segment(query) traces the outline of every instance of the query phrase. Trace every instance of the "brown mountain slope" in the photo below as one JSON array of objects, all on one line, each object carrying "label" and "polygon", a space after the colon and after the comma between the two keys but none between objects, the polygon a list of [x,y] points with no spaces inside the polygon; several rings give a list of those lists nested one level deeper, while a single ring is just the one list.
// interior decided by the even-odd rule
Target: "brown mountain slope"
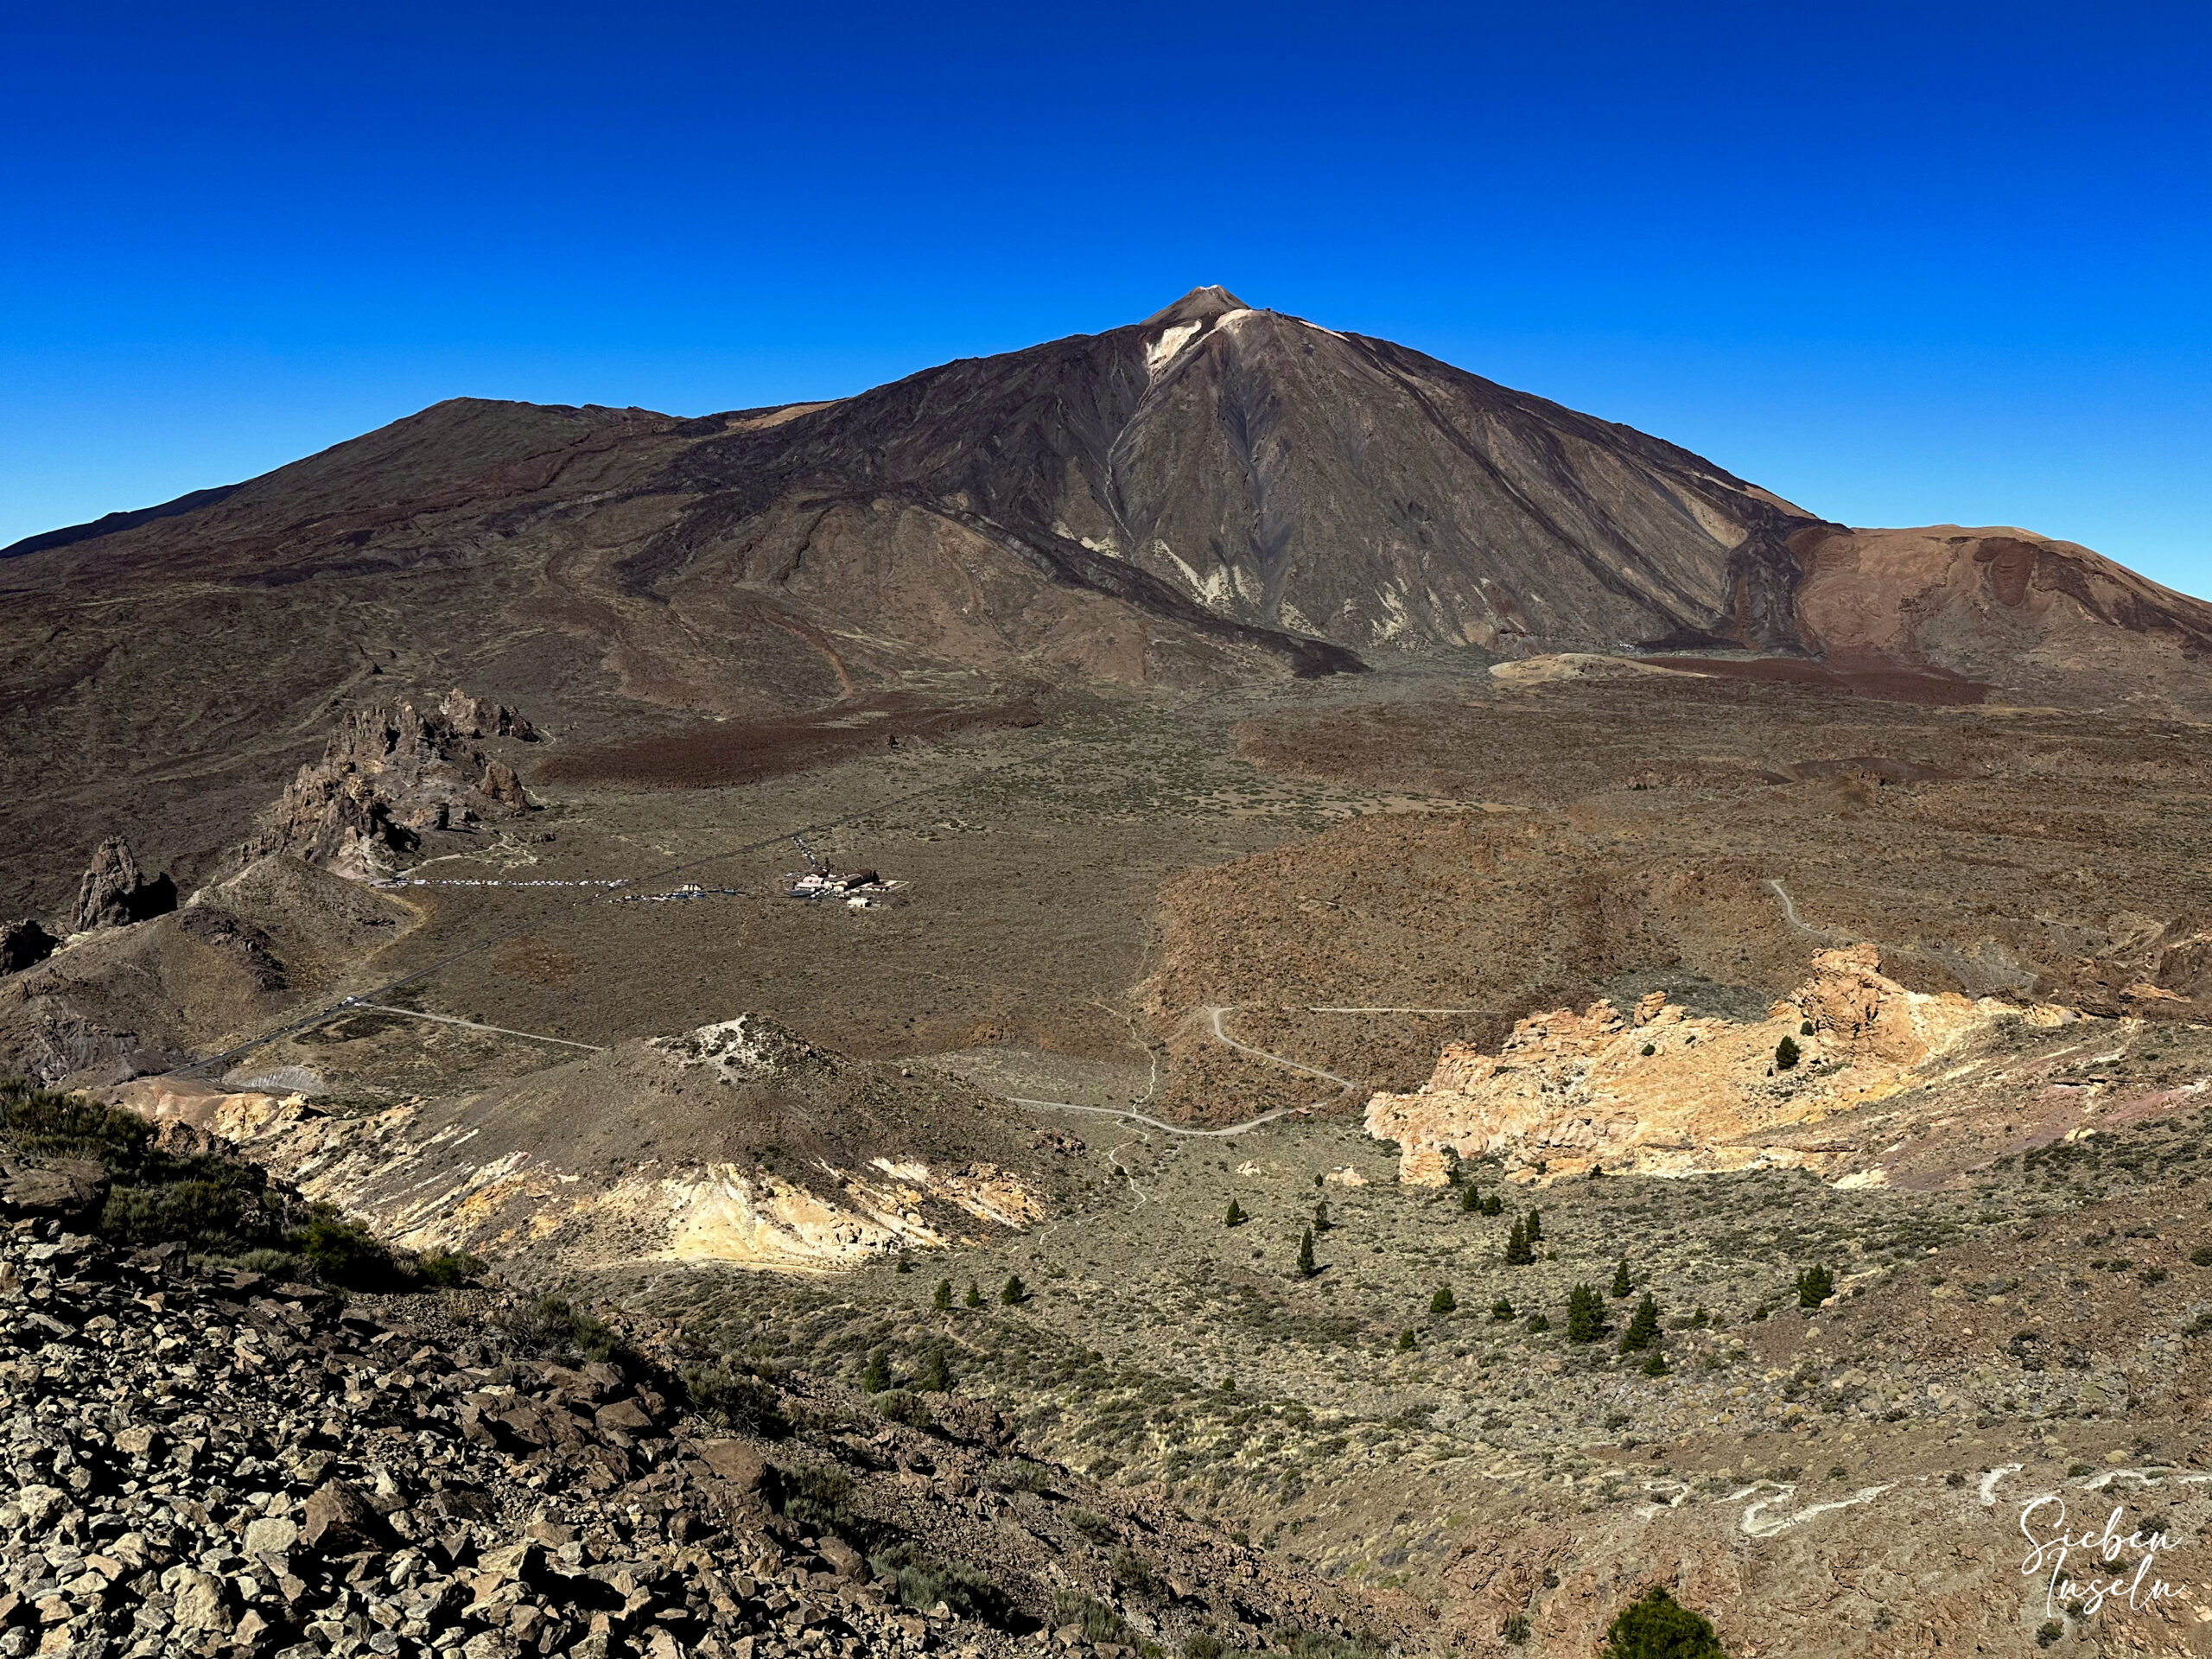
[{"label": "brown mountain slope", "polygon": [[646,411],[451,401],[249,482],[23,542],[0,555],[0,694],[12,715],[0,776],[0,913],[40,910],[102,832],[129,828],[156,861],[203,879],[347,704],[465,684],[527,708],[552,734],[613,741],[669,728],[673,716],[772,716],[892,690],[954,703],[1039,682],[1204,686],[1358,669],[1362,651],[1471,646],[1500,652],[1718,646],[1899,660],[2055,700],[2110,700],[2119,687],[2195,707],[2212,613],[2082,551],[2012,535],[1846,531],[1662,441],[1511,391],[1386,341],[1338,333],[1203,288],[1142,323],[932,369],[843,400],[682,420]]}]

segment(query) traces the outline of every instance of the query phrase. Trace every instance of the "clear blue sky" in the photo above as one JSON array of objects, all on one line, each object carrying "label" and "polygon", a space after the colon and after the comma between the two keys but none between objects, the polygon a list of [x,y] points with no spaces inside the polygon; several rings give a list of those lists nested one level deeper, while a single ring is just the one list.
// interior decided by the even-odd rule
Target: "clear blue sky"
[{"label": "clear blue sky", "polygon": [[2211,53],[2198,8],[2160,5],[1601,5],[1276,8],[633,4],[111,6],[11,8],[0,27],[0,540],[247,476],[454,394],[703,411],[846,393],[938,361],[1131,321],[1203,282],[1326,324],[1395,338],[1499,379],[1680,442],[1825,515],[1857,524],[2013,523],[2083,542],[2187,590],[2212,594]]}]

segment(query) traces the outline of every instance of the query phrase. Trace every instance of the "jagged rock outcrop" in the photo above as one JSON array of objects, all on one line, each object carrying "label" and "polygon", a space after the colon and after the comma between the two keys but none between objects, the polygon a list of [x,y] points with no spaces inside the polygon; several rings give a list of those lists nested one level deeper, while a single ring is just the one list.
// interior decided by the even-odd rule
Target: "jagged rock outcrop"
[{"label": "jagged rock outcrop", "polygon": [[140,868],[125,838],[118,835],[103,840],[80,880],[78,897],[71,916],[68,931],[73,934],[130,925],[176,908],[176,890],[173,880],[165,874],[149,878]]},{"label": "jagged rock outcrop", "polygon": [[454,688],[443,699],[439,710],[460,734],[473,739],[510,737],[524,741],[536,741],[537,734],[531,722],[518,710],[486,698],[472,696],[460,688]]},{"label": "jagged rock outcrop", "polygon": [[59,942],[35,919],[25,918],[0,922],[0,975],[19,972],[42,961],[54,951]]},{"label": "jagged rock outcrop", "polygon": [[[1804,1133],[1809,1127],[1899,1093],[1976,1038],[2007,1025],[2049,1029],[2082,1018],[2075,1010],[1912,991],[1881,974],[1878,948],[1866,943],[1815,954],[1809,980],[1757,1023],[1700,1016],[1653,992],[1625,1014],[1607,1001],[1520,1020],[1495,1056],[1463,1043],[1446,1046],[1428,1083],[1416,1094],[1376,1094],[1368,1102],[1368,1132],[1401,1146],[1401,1180],[1425,1185],[1446,1183],[1452,1158],[1497,1157],[1509,1172],[1529,1179],[1585,1173],[1593,1166],[1681,1175],[1780,1164],[1836,1174],[1858,1167],[1871,1147],[1859,1135]],[[1787,1038],[1797,1058],[1782,1065],[1777,1051]]]},{"label": "jagged rock outcrop", "polygon": [[513,709],[455,690],[438,708],[425,711],[405,701],[355,710],[343,718],[320,761],[302,768],[244,850],[247,860],[284,852],[357,880],[388,871],[395,855],[415,849],[425,831],[469,829],[488,819],[520,816],[532,806],[514,769],[474,746],[484,736],[535,737],[529,721]]}]

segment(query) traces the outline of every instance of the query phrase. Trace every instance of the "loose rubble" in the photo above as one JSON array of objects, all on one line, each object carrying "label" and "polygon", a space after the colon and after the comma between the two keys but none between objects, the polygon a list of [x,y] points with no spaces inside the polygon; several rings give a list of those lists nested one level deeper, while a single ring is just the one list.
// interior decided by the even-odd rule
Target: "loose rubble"
[{"label": "loose rubble", "polygon": [[[0,1656],[52,1653],[131,1659],[182,1654],[518,1656],[639,1654],[662,1659],[1011,1652],[1045,1642],[1114,1656],[1152,1632],[1219,1630],[1234,1646],[1253,1646],[1294,1606],[1329,1630],[1317,1588],[1279,1582],[1255,1554],[1162,1510],[1129,1512],[1059,1469],[1014,1459],[1011,1425],[982,1405],[957,1396],[893,1395],[888,1406],[793,1375],[777,1385],[717,1369],[691,1375],[703,1412],[671,1373],[620,1342],[652,1339],[480,1290],[346,1302],[324,1288],[189,1264],[181,1245],[123,1253],[41,1214],[0,1230],[0,1387],[11,1481],[0,1504]],[[610,1357],[532,1357],[550,1319],[560,1338],[595,1332]],[[1116,1574],[1142,1577],[1144,1597],[1116,1592]]]}]

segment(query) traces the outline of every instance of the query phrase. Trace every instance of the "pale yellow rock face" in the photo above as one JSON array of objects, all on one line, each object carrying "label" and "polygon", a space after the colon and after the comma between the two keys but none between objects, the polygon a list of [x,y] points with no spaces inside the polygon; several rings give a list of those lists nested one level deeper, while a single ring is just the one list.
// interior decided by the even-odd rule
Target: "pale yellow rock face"
[{"label": "pale yellow rock face", "polygon": [[[1522,1020],[1495,1056],[1465,1045],[1446,1046],[1428,1083],[1416,1094],[1376,1094],[1365,1111],[1368,1133],[1401,1145],[1401,1181],[1433,1186],[1446,1182],[1452,1160],[1497,1156],[1514,1179],[1554,1178],[1604,1167],[1669,1176],[1781,1165],[1841,1175],[1862,1147],[1779,1135],[1882,1098],[1921,1078],[1963,1042],[2010,1020],[2049,1027],[2078,1017],[2069,1009],[2017,1007],[1994,1000],[1911,992],[1881,974],[1878,948],[1866,944],[1817,954],[1810,980],[1755,1024],[1694,1015],[1656,993],[1625,1014],[1603,1001],[1580,1013],[1562,1009]],[[1777,1067],[1776,1048],[1788,1036],[1801,1048],[1796,1068]]]}]

